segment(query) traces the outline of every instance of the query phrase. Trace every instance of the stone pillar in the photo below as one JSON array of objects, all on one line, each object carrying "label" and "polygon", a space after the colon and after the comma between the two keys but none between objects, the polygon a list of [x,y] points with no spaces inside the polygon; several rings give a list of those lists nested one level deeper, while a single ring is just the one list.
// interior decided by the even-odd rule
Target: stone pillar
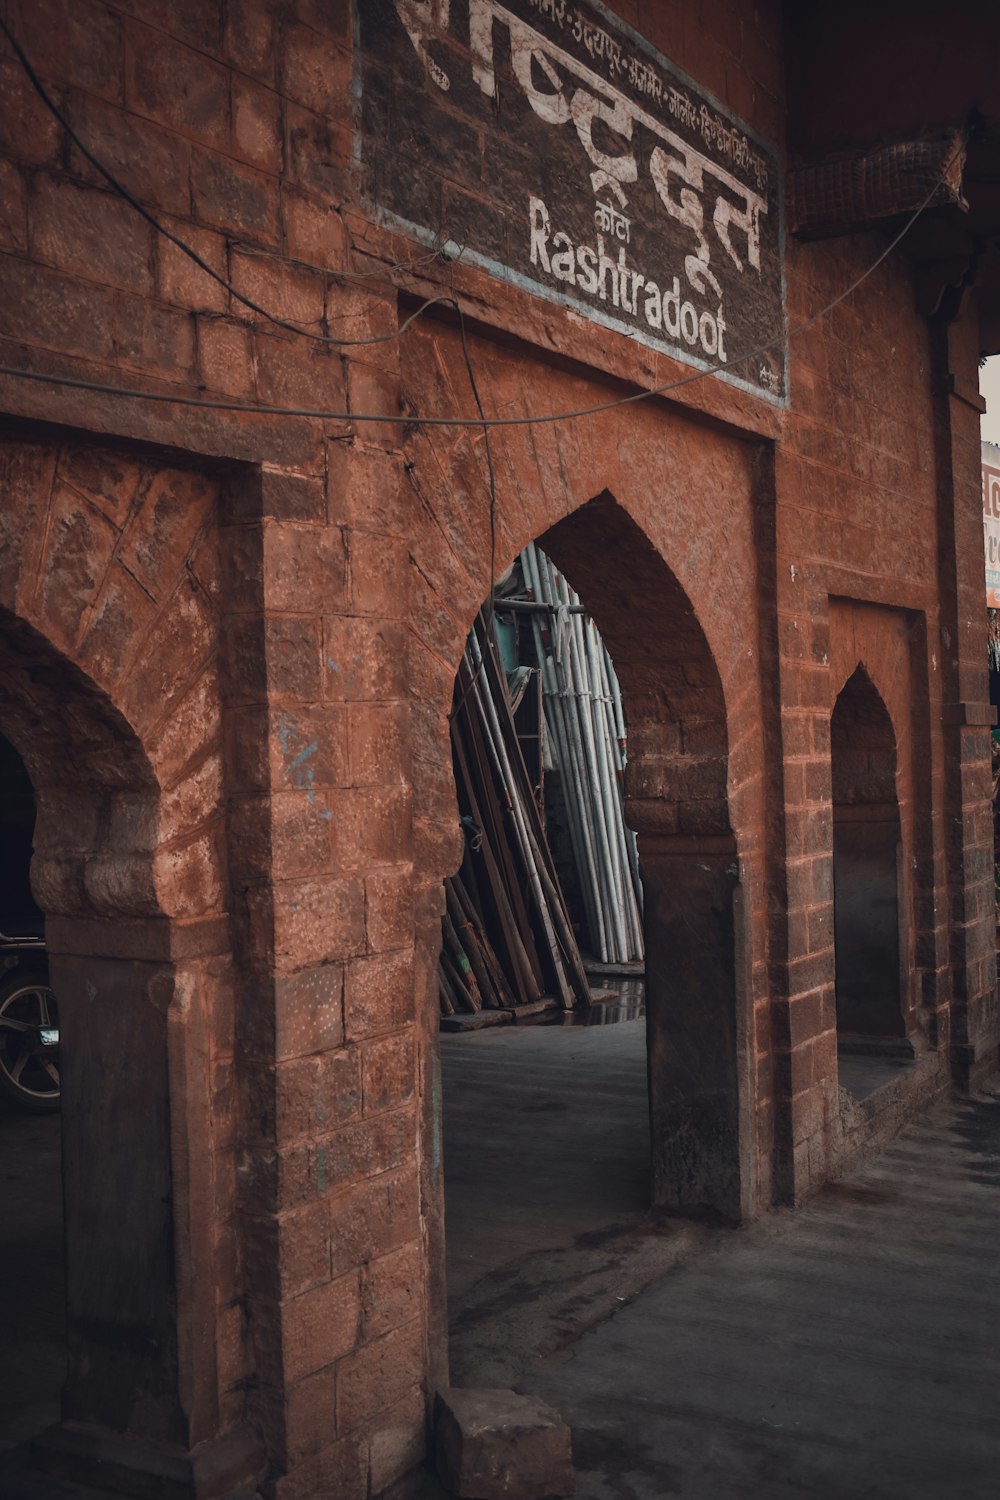
[{"label": "stone pillar", "polygon": [[982,545],[977,322],[967,312],[953,321],[931,324],[934,428],[938,509],[942,723],[944,750],[944,818],[952,991],[950,1042],[953,1078],[969,1089],[995,1071],[998,1054],[998,1034],[991,786],[990,726],[996,717],[989,703],[985,634],[984,558]]},{"label": "stone pillar", "polygon": [[260,1441],[220,1406],[218,1209],[226,1199],[213,1146],[223,1123],[212,1119],[211,1041],[213,986],[202,971],[218,964],[228,945],[227,924],[216,917],[181,924],[162,918],[114,920],[55,917],[46,923],[51,979],[60,1003],[64,1206],[66,1242],[68,1371],[62,1397],[63,1421],[39,1440],[34,1453],[41,1467],[68,1478],[143,1493],[165,1485],[177,1496],[214,1496],[254,1480],[262,1470]]},{"label": "stone pillar", "polygon": [[747,1044],[737,991],[737,910],[739,899],[735,846],[733,840],[686,840],[644,839],[640,833],[640,854],[645,904],[647,1049],[652,1151],[653,1202],[657,1206],[690,1211],[708,1209],[736,1222],[752,1210],[744,1123],[746,1091],[740,1068]]},{"label": "stone pillar", "polygon": [[748,957],[742,918],[736,842],[727,822],[725,728],[716,721],[672,723],[655,701],[639,705],[645,711],[630,726],[630,757],[626,773],[627,819],[637,833],[644,897],[648,1077],[651,1126],[653,1204],[693,1212],[708,1210],[736,1222],[753,1212],[755,1172],[751,1125],[754,1060],[751,995],[745,972]]},{"label": "stone pillar", "polygon": [[422,1229],[422,1116],[426,1109],[415,986],[410,731],[405,672],[408,553],[392,508],[403,467],[384,450],[344,435],[310,468],[294,474],[264,471],[258,496],[248,495],[234,518],[226,550],[234,577],[229,635],[229,751],[235,789],[229,830],[237,939],[245,964],[238,1014],[242,1109],[239,1201],[246,1247],[248,1319],[255,1368],[249,1415],[265,1434],[274,1500],[300,1500],[328,1491],[351,1500],[380,1492],[421,1461],[424,1452],[427,1276]]}]

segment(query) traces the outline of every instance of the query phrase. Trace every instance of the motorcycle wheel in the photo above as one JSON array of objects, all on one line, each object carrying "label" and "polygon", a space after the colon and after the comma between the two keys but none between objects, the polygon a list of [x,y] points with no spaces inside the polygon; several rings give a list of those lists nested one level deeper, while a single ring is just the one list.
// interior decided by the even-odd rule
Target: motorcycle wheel
[{"label": "motorcycle wheel", "polygon": [[59,1108],[60,1092],[58,1053],[38,1046],[39,1028],[58,1029],[59,1023],[55,997],[44,972],[16,970],[0,984],[0,1093],[24,1111],[45,1112]]}]

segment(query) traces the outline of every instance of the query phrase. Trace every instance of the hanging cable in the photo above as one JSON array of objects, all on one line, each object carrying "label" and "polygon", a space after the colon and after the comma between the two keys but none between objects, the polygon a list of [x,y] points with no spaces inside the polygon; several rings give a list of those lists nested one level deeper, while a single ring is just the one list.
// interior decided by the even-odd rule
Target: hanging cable
[{"label": "hanging cable", "polygon": [[489,590],[486,617],[488,647],[493,650],[493,642],[496,534],[496,475],[491,444],[490,425],[486,418],[468,346],[464,313],[456,301],[463,355],[470,384],[482,426],[489,485]]},{"label": "hanging cable", "polygon": [[416,319],[431,307],[451,298],[429,298],[409,316],[399,328],[389,333],[360,339],[342,339],[319,333],[273,314],[240,291],[181,238],[170,230],[152,213],[137,198],[85,144],[45,88],[6,21],[0,15],[0,28],[10,44],[22,68],[46,107],[60,124],[79,151],[117,194],[161,236],[171,243],[242,305],[276,327],[322,344],[340,348],[373,346],[398,339]]},{"label": "hanging cable", "polygon": [[[732,373],[746,363],[816,325],[862,286],[902,241],[941,185],[943,178],[935,183],[921,204],[873,262],[838,295],[806,319],[730,360],[702,367],[674,380],[621,397],[579,408],[550,413],[502,418],[373,414],[249,404],[119,387],[73,377],[55,376],[0,365],[0,375],[9,375],[103,394],[243,413],[296,417],[339,422],[403,422],[409,426],[454,428],[479,427],[486,429],[547,425],[598,415],[678,390],[715,374]],[[400,334],[431,305],[450,305],[462,316],[457,298],[444,294],[425,303],[400,326]]]},{"label": "hanging cable", "polygon": [[[427,417],[348,412],[251,404],[135,389],[0,365],[0,374],[103,394],[220,411],[344,422],[404,422],[411,427],[481,427],[485,433],[492,428],[546,425],[600,414],[678,390],[714,374],[729,374],[815,325],[860,287],[898,246],[947,179],[948,172],[964,146],[962,140],[921,203],[873,262],[831,301],[794,327],[782,330],[729,361],[717,361],[671,381],[618,398],[567,411],[531,416],[486,418],[476,391],[477,417]],[[81,141],[42,84],[6,22],[0,16],[0,25],[19,61],[42,100],[97,172],[149,223],[248,308],[276,326],[323,344],[339,348],[360,347],[383,343],[401,337],[414,322],[434,306],[451,305],[459,316],[464,353],[468,364],[462,308],[454,295],[446,294],[427,299],[391,333],[358,340],[342,340],[313,332],[274,316],[242,294],[151,214]]]}]

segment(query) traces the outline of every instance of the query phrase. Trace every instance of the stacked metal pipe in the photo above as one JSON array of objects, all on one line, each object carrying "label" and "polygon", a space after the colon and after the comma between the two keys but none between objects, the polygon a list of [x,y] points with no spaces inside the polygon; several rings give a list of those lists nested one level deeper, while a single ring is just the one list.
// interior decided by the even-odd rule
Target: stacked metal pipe
[{"label": "stacked metal pipe", "polygon": [[573,849],[592,947],[603,963],[622,963],[643,959],[642,896],[635,837],[624,822],[623,779],[626,754],[626,730],[620,690],[613,665],[591,618],[583,611],[579,598],[540,548],[532,544],[522,552],[520,561],[525,586],[536,605],[547,605],[548,643],[542,634],[547,613],[536,609],[530,612],[537,658],[542,672],[545,714],[552,756],[560,772]]},{"label": "stacked metal pipe", "polygon": [[440,970],[440,998],[443,1013],[523,1006],[553,995],[565,1009],[590,1003],[590,989],[517,735],[506,678],[495,643],[492,618],[481,612],[469,640],[457,678],[451,728],[456,785],[467,844],[460,874],[446,882],[447,911],[443,921],[443,945]]}]

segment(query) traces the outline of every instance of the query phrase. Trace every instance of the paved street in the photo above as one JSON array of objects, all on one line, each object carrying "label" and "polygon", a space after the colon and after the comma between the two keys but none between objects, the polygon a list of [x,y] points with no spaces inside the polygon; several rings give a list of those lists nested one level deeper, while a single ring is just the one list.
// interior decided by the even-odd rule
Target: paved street
[{"label": "paved street", "polygon": [[[453,1379],[462,1384],[509,1384],[550,1401],[573,1428],[580,1500],[986,1500],[1000,1495],[1000,1097],[990,1092],[940,1105],[873,1162],[798,1211],[779,1211],[742,1231],[693,1229],[673,1221],[658,1225],[636,1213],[636,1182],[615,1163],[625,1144],[641,1140],[641,1112],[628,1086],[642,1088],[641,1026],[636,1022],[599,1033],[534,1032],[445,1054],[446,1119],[471,1129],[474,1100],[495,1145],[451,1140],[456,1172],[448,1221],[464,1233],[455,1258],[472,1249],[498,1263],[456,1314],[452,1344]],[[548,1202],[534,1238],[516,1198],[521,1176],[527,1200]],[[482,1148],[481,1167],[493,1176],[493,1210],[486,1213],[487,1182],[472,1178],[469,1161]],[[579,1217],[604,1211],[607,1233],[578,1229]],[[615,1116],[600,1126],[595,1110],[618,1094]],[[575,1134],[581,1147],[575,1177],[564,1152]]]},{"label": "paved street", "polygon": [[[452,1374],[458,1383],[511,1385],[550,1400],[573,1428],[578,1500],[991,1500],[1000,1490],[1000,1092],[940,1105],[873,1162],[800,1210],[775,1213],[741,1232],[653,1219],[642,1210],[644,1115],[642,1026],[636,1022],[596,1029],[525,1029],[497,1039],[464,1038],[445,1046],[446,1116],[450,1123],[452,1257],[456,1267]],[[5,1212],[0,1223],[0,1261],[8,1290],[0,1380],[0,1451],[55,1418],[63,1357],[57,1120],[3,1115]],[[34,1484],[0,1459],[0,1495],[70,1498],[63,1485]]]}]

